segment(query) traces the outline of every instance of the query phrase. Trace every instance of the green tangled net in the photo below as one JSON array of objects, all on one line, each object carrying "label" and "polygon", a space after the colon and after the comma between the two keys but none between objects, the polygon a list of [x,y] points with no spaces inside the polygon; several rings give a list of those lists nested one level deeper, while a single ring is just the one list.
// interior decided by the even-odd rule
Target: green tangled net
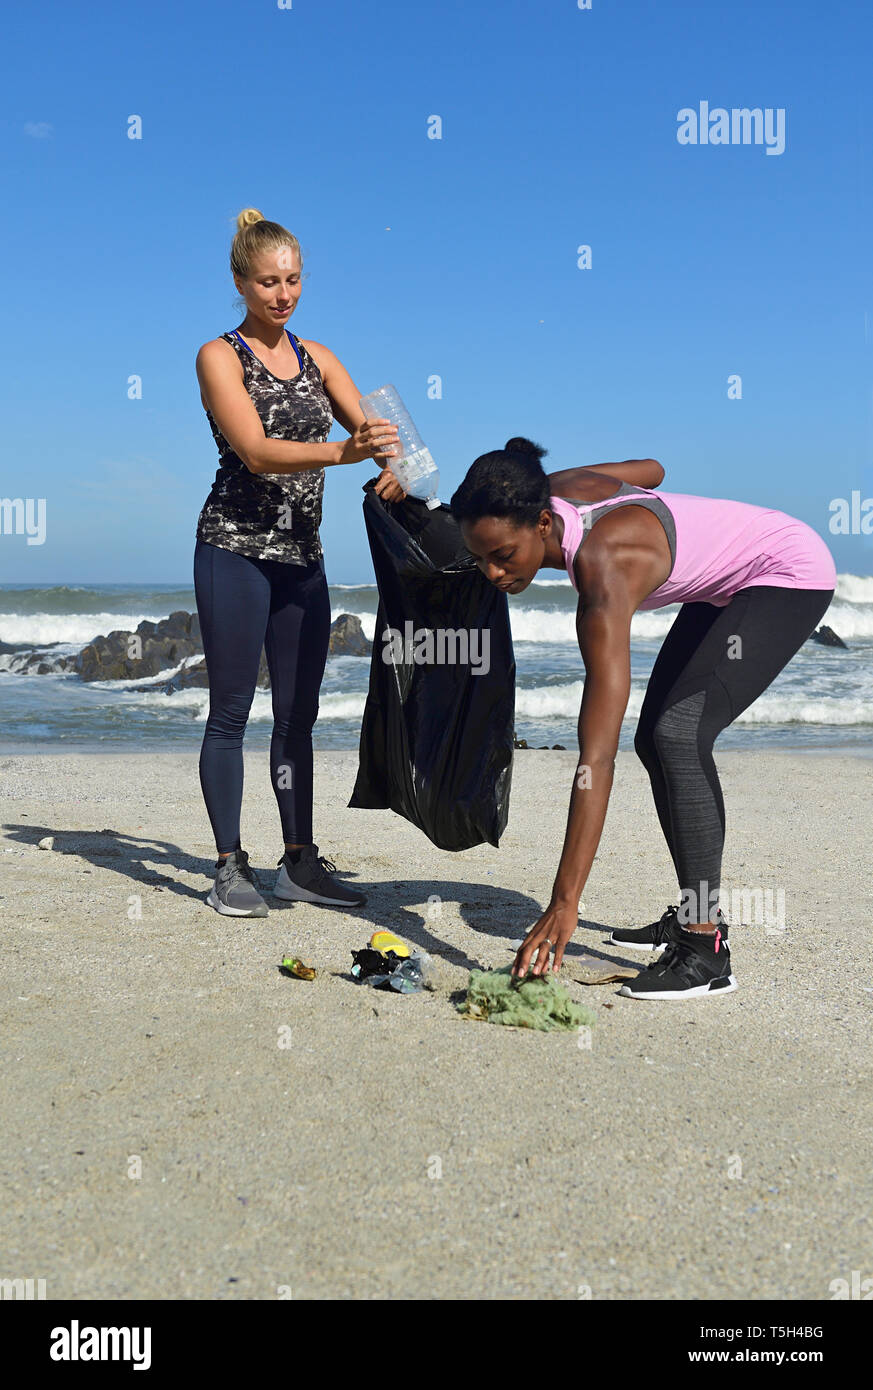
[{"label": "green tangled net", "polygon": [[595,1015],[589,1010],[572,1002],[566,990],[551,973],[539,978],[529,974],[522,983],[513,982],[510,966],[490,971],[471,970],[466,999],[458,1005],[459,1012],[466,1018],[510,1026],[536,1029],[544,1031],[570,1031],[595,1022]]}]

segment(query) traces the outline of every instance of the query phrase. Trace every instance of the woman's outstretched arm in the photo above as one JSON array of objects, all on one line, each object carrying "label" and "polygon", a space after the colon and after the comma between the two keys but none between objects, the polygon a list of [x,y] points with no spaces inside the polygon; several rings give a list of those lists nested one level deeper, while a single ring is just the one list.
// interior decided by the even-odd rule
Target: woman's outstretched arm
[{"label": "woman's outstretched arm", "polygon": [[610,795],[621,726],[631,689],[629,634],[633,608],[619,580],[612,591],[579,608],[577,627],[586,673],[579,723],[580,762],[575,771],[564,843],[551,897],[546,911],[525,938],[513,964],[513,974],[524,978],[529,968],[541,975],[549,966],[549,945],[554,952],[554,970],[560,968],[566,946],[578,924],[578,905],[600,841]]},{"label": "woman's outstretched arm", "polygon": [[549,475],[550,487],[554,495],[563,496],[561,489],[566,486],[572,487],[573,476],[579,473],[600,473],[631,484],[649,489],[656,488],[664,479],[665,471],[658,461],[653,459],[644,459],[586,465],[575,469],[566,469]]},{"label": "woman's outstretched arm", "polygon": [[641,599],[656,586],[659,565],[664,563],[653,545],[629,545],[620,511],[602,519],[576,557],[576,573],[581,597],[577,614],[577,636],[586,672],[578,726],[580,761],[575,771],[564,842],[558,869],[547,910],[524,939],[513,964],[512,973],[523,978],[529,969],[540,975],[549,967],[550,950],[554,952],[554,971],[560,968],[565,949],[578,924],[578,904],[597,850],[606,817],[622,723],[631,690],[630,623]]}]

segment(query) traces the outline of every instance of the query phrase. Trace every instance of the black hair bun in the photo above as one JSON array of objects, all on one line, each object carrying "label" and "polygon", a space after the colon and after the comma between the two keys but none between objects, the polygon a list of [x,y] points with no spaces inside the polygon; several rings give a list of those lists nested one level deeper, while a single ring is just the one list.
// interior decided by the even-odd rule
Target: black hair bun
[{"label": "black hair bun", "polygon": [[505,452],[523,457],[533,457],[539,461],[549,452],[526,437],[512,437],[505,445]]}]

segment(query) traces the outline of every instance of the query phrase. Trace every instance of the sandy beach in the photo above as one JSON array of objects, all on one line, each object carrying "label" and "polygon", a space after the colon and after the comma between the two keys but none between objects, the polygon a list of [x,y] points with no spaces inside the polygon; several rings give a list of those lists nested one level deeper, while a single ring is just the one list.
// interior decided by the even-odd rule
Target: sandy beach
[{"label": "sandy beach", "polygon": [[[610,928],[651,922],[677,895],[642,765],[622,752],[606,827],[562,974],[573,997],[597,1013],[589,1041],[461,1020],[452,1001],[473,966],[502,966],[549,898],[565,824],[575,753],[521,751],[516,755],[509,825],[501,845],[449,855],[391,812],[346,809],[358,761],[354,753],[317,753],[315,824],[320,851],[370,894],[367,907],[347,912],[275,902],[266,920],[228,920],[204,905],[216,858],[198,783],[196,754],[3,756],[2,877],[3,1277],[46,1278],[47,1298],[260,1299],[828,1299],[831,1280],[873,1273],[870,1028],[873,1008],[869,867],[871,760],[716,750],[729,815],[724,884],[784,894],[784,923],[732,925],[731,944],[739,991],[722,999],[647,1004],[574,981],[574,963],[583,953],[644,965],[604,944]],[[349,979],[350,954],[379,926],[387,926],[438,958],[436,991],[408,998],[374,991]],[[247,753],[242,842],[267,889],[282,847],[265,753]],[[283,977],[277,967],[289,951],[318,967],[312,984]]]}]

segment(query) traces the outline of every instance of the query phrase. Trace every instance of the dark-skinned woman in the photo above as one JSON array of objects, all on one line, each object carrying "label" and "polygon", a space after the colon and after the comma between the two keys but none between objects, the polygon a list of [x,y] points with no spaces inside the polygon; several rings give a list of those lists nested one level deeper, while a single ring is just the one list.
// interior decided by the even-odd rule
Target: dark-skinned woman
[{"label": "dark-skinned woman", "polygon": [[630,631],[634,612],[678,603],[682,606],[652,667],[634,745],[648,773],[661,826],[677,873],[680,902],[647,927],[612,932],[611,941],[626,948],[661,953],[619,992],[634,998],[669,1000],[725,994],[736,989],[724,919],[718,903],[725,828],[724,802],[712,752],[715,738],[760,696],[813,632],[833,598],[836,576],[832,555],[815,530],[783,512],[731,500],[654,491],[665,474],[654,460],[545,473],[540,462],[546,451],[523,437],[476,459],[450,503],[465,543],[489,581],[508,593],[521,593],[541,569],[566,570],[579,595],[577,634],[586,675],[578,725],[580,764],[575,775],[563,848],[548,908],[527,934],[513,964],[515,977],[559,968],[577,924],[578,906],[601,836],[613,779],[614,763],[631,686]]}]

